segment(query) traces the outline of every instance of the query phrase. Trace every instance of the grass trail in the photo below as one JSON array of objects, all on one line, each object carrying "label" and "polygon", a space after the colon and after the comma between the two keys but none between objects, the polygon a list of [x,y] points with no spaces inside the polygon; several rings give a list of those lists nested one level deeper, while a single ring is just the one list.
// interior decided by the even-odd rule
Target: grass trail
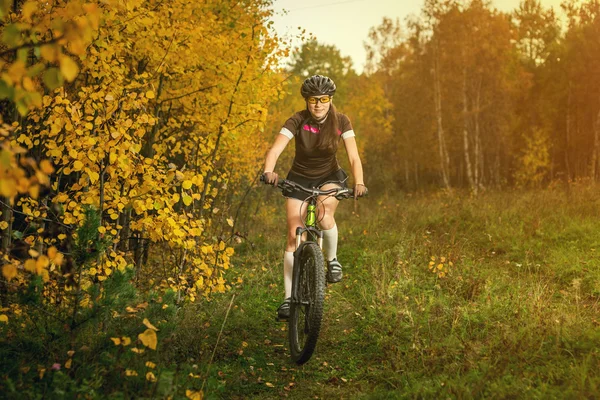
[{"label": "grass trail", "polygon": [[[230,280],[242,280],[227,294],[206,305],[185,307],[178,329],[163,356],[172,362],[180,362],[207,379],[204,388],[207,398],[375,399],[418,398],[593,398],[600,393],[600,330],[599,326],[600,272],[600,211],[597,188],[575,189],[570,197],[560,192],[490,193],[474,198],[444,194],[383,200],[369,199],[356,205],[349,201],[341,206],[339,217],[340,241],[339,257],[344,267],[344,281],[328,287],[324,324],[314,357],[301,368],[289,362],[286,325],[274,321],[275,309],[283,298],[281,251],[284,241],[283,216],[278,208],[262,207],[261,214],[276,213],[254,225],[247,241],[238,248],[235,271],[231,271]],[[207,366],[233,293],[235,299],[211,366]]]}]

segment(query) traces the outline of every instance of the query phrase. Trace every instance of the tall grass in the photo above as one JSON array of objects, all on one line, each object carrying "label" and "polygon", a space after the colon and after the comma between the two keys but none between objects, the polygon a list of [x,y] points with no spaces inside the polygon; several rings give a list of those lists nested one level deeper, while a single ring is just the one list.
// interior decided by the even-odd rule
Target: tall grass
[{"label": "tall grass", "polygon": [[[141,315],[129,320],[106,321],[105,332],[89,332],[97,339],[89,356],[85,356],[62,386],[54,381],[20,381],[0,374],[0,385],[12,382],[21,393],[87,393],[93,399],[108,394],[128,396],[136,391],[183,398],[202,389],[207,399],[289,398],[398,399],[481,398],[564,399],[597,398],[600,391],[600,188],[576,185],[568,194],[559,190],[487,192],[475,197],[463,193],[375,196],[356,202],[342,202],[337,218],[340,234],[338,257],[344,266],[343,282],[328,286],[324,322],[314,357],[301,368],[290,362],[286,325],[275,322],[275,310],[283,298],[282,261],[285,232],[282,198],[276,197],[262,204],[244,223],[246,239],[237,247],[233,267],[226,275],[232,291],[179,309],[161,306],[165,299],[149,302],[157,309],[147,316],[160,324],[158,351],[146,353],[156,365],[157,382],[150,385],[143,371],[145,359],[116,359],[116,348],[109,338],[139,334]],[[27,354],[42,354],[21,348],[12,340],[11,356],[19,366]],[[123,370],[135,368],[140,371],[138,377],[123,377]],[[87,380],[91,373],[81,375],[84,368],[95,373],[99,384]],[[74,366],[81,351],[77,345]],[[23,390],[28,384],[40,387]]]},{"label": "tall grass", "polygon": [[569,197],[558,191],[533,192],[487,193],[475,198],[443,195],[380,201],[376,208],[363,211],[369,218],[351,222],[347,229],[363,235],[347,235],[344,246],[362,250],[350,270],[355,281],[341,297],[352,302],[352,309],[366,311],[372,339],[377,341],[379,352],[367,355],[386,367],[370,378],[378,389],[398,397],[423,397],[498,398],[577,398],[597,396],[600,379],[594,371],[600,367],[598,322],[600,278],[598,257],[600,224],[597,191],[592,188],[577,188]]},{"label": "tall grass", "polygon": [[[233,314],[230,343],[241,342],[235,329],[248,329],[242,340],[253,340],[252,350],[244,350],[233,369],[249,380],[224,380],[220,395],[245,397],[348,398],[594,398],[600,391],[599,317],[600,279],[600,211],[597,187],[575,187],[568,195],[558,190],[490,192],[474,197],[459,193],[400,195],[342,203],[338,216],[340,239],[339,257],[344,267],[344,281],[328,288],[325,323],[315,357],[305,366],[298,368],[289,363],[285,327],[272,323],[275,309],[283,295],[280,264],[284,233],[283,216],[278,208],[273,218],[263,216],[248,237],[256,243],[237,252],[247,278],[239,291],[245,316]],[[263,369],[261,380],[249,374],[250,366]],[[231,368],[231,357],[220,360]]]}]

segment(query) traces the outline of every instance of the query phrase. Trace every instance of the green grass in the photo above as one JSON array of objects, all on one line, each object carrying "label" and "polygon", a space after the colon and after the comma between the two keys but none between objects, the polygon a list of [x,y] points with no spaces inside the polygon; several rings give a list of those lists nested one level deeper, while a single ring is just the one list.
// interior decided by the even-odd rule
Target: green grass
[{"label": "green grass", "polygon": [[[142,392],[146,398],[185,398],[185,389],[203,390],[207,399],[455,399],[487,398],[560,399],[596,398],[600,390],[600,187],[574,187],[569,196],[559,191],[489,192],[476,196],[443,193],[348,201],[340,205],[338,220],[340,235],[339,259],[344,266],[344,281],[328,287],[324,323],[314,357],[302,367],[290,362],[285,324],[275,322],[275,310],[283,298],[282,255],[285,235],[283,204],[262,204],[254,221],[245,221],[250,228],[247,239],[237,247],[228,281],[237,282],[230,292],[213,297],[210,301],[162,310],[159,302],[130,322],[111,322],[102,336],[89,333],[90,355],[73,361],[79,366],[67,376],[54,375],[53,381],[12,381],[16,386],[47,385],[23,393],[86,393],[90,398],[127,397]],[[160,322],[159,348],[141,358],[120,359],[108,337],[123,335],[137,336],[143,315]],[[54,352],[33,339],[13,343],[11,356],[22,361],[39,352]],[[154,388],[144,379],[146,358],[155,362],[158,382]],[[123,369],[133,366],[142,374],[137,379],[121,377]],[[429,268],[433,257],[436,270],[443,257],[443,278]]]},{"label": "green grass", "polygon": [[[207,398],[363,398],[367,399],[428,398],[594,398],[600,390],[599,316],[600,282],[600,222],[596,188],[576,188],[570,196],[555,191],[487,193],[477,197],[443,194],[369,200],[342,204],[338,218],[341,239],[339,257],[345,267],[343,283],[329,286],[323,328],[315,355],[306,365],[298,367],[289,361],[286,326],[274,321],[275,310],[282,298],[281,251],[283,244],[283,216],[278,210],[271,220],[263,221],[250,233],[249,242],[238,248],[236,273],[245,281],[230,293],[212,303],[211,326],[207,331],[201,358],[206,364],[231,297],[236,295],[209,373],[212,380],[205,387]],[[454,264],[442,279],[429,269],[430,257],[444,257]],[[194,332],[204,319],[187,318],[180,323],[178,333]],[[194,339],[189,335],[183,347],[193,347]]]}]

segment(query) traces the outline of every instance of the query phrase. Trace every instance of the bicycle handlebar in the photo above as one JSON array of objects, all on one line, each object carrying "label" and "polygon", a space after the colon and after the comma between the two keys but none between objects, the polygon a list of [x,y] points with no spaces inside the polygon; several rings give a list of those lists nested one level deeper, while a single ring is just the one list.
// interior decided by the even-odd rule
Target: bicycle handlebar
[{"label": "bicycle handlebar", "polygon": [[[350,198],[354,198],[354,190],[347,188],[334,188],[326,190],[322,190],[317,188],[307,188],[295,182],[285,179],[280,179],[278,182],[277,187],[282,190],[289,188],[302,191],[312,196],[323,196],[332,195],[339,200]],[[263,173],[260,177],[261,182],[265,183],[265,176]],[[368,191],[364,194],[367,195]]]}]

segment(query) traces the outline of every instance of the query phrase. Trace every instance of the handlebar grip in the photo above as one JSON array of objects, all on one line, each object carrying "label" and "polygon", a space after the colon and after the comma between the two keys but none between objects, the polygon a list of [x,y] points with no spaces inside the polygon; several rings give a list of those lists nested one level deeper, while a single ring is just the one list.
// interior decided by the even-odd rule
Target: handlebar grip
[{"label": "handlebar grip", "polygon": [[266,178],[264,173],[263,172],[260,176],[260,182],[265,183],[265,180]]}]

